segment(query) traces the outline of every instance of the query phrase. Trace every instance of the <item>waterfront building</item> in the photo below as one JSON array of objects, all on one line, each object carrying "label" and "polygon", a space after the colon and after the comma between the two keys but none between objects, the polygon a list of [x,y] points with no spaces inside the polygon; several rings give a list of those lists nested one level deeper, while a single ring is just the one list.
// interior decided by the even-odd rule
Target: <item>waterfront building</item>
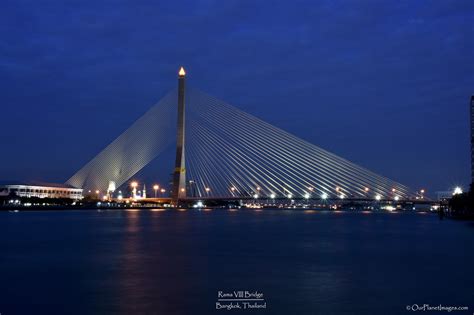
[{"label": "waterfront building", "polygon": [[474,183],[474,95],[471,96],[470,107],[470,122],[471,140],[471,185],[473,185]]},{"label": "waterfront building", "polygon": [[83,189],[75,188],[71,186],[66,184],[46,183],[10,183],[6,184],[0,184],[0,196],[8,196],[13,194],[19,197],[27,197],[50,198],[55,198],[72,199],[77,200],[82,199],[83,195]]}]

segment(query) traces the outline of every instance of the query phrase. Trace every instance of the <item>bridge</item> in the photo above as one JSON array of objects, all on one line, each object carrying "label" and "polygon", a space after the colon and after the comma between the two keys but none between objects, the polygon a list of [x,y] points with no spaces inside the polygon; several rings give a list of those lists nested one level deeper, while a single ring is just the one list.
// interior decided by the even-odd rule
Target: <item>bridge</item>
[{"label": "bridge", "polygon": [[176,159],[168,198],[176,205],[183,200],[206,199],[312,199],[379,200],[408,201],[424,198],[404,185],[369,170],[323,149],[245,112],[223,101],[194,88],[186,87],[186,72],[181,67],[178,77],[178,88],[171,91],[68,180],[67,184],[87,190],[106,190],[111,181],[118,187],[126,185],[131,178],[170,147],[176,147]]}]

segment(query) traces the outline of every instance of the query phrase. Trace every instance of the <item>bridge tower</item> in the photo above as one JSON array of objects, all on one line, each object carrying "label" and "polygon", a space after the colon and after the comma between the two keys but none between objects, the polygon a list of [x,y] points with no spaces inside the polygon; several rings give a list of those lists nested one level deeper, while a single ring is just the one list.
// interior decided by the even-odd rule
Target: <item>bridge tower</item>
[{"label": "bridge tower", "polygon": [[185,77],[186,73],[183,67],[181,67],[178,76],[178,109],[177,132],[176,153],[175,166],[173,174],[172,192],[171,196],[173,205],[178,205],[179,199],[186,199],[186,181],[185,158]]}]

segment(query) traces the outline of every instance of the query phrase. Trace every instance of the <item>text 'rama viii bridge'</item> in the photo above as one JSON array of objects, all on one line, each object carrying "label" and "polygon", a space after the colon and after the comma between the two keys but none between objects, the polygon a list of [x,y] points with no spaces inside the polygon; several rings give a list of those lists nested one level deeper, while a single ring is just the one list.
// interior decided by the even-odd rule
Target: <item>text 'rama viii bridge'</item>
[{"label": "text 'rama viii bridge'", "polygon": [[[181,67],[178,78],[178,90],[171,91],[66,182],[72,186],[90,190],[105,189],[112,180],[119,187],[171,146],[176,146],[176,157],[170,196],[175,204],[179,200],[197,198],[207,199],[258,198],[328,198],[406,200],[415,199],[416,194],[403,185],[366,169],[250,115],[225,102],[192,88],[185,88],[185,70]],[[176,129],[176,106],[178,119]]]}]

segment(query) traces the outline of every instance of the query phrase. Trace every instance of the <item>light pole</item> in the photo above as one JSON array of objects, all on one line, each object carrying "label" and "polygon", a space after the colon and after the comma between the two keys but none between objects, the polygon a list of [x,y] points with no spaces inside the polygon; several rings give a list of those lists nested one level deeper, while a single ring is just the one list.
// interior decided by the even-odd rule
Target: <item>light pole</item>
[{"label": "light pole", "polygon": [[160,185],[155,185],[153,186],[155,199],[157,198],[157,193],[160,187],[158,186]]}]

